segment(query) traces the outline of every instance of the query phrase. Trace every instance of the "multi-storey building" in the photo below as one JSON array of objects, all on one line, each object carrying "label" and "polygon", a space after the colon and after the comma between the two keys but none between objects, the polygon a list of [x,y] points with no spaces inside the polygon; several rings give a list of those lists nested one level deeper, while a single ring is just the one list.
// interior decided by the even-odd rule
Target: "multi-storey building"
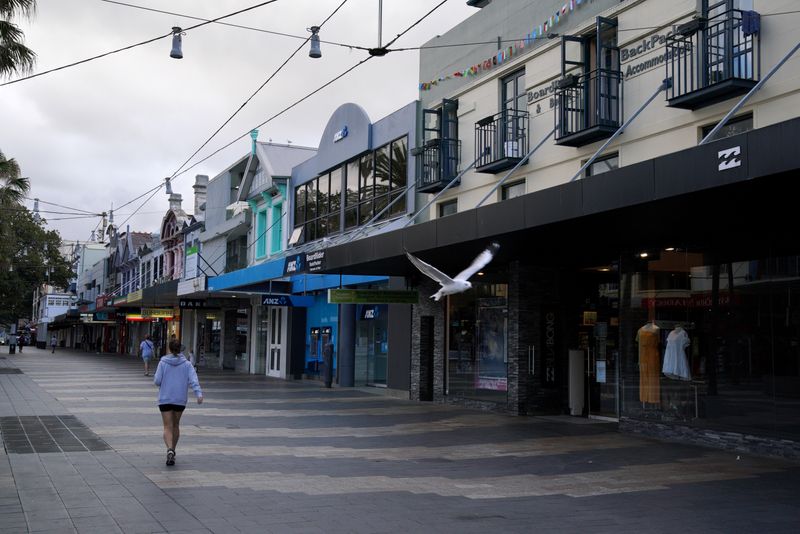
[{"label": "multi-storey building", "polygon": [[[800,251],[793,233],[791,178],[800,166],[792,140],[799,133],[797,57],[771,73],[795,47],[798,19],[784,15],[795,4],[784,1],[689,0],[676,2],[648,0],[541,1],[482,2],[482,10],[421,48],[420,97],[425,108],[417,202],[431,202],[413,227],[327,248],[325,272],[405,275],[421,294],[413,308],[410,395],[415,399],[460,403],[520,414],[566,413],[619,420],[621,428],[788,454],[798,451],[797,413],[793,392],[800,383],[800,328],[795,307],[800,286]],[[491,242],[500,243],[499,255],[473,279],[473,290],[434,303],[427,298],[439,287],[412,267],[403,254],[406,249],[448,273],[457,273]],[[734,110],[734,106],[763,81],[763,86]],[[724,117],[725,125],[708,137]]]}]

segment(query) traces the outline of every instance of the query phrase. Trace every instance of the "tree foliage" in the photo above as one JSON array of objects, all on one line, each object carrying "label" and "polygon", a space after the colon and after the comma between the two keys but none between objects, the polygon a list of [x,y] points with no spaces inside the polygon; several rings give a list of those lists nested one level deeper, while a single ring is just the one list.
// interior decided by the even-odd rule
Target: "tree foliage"
[{"label": "tree foliage", "polygon": [[21,202],[30,189],[28,178],[21,178],[19,165],[12,159],[6,159],[0,151],[0,324],[8,324],[30,315],[32,307],[32,296],[34,289],[46,283],[59,287],[66,287],[72,275],[70,263],[60,254],[61,238],[57,232],[45,229],[45,221],[35,217]]},{"label": "tree foliage", "polygon": [[24,44],[24,35],[21,29],[15,24],[10,21],[18,16],[30,17],[34,14],[36,7],[36,0],[0,0],[0,79],[13,74],[25,74],[31,72],[35,63],[36,54]]},{"label": "tree foliage", "polygon": [[13,158],[7,159],[0,149],[0,206],[6,206],[20,203],[28,192],[30,188],[29,179],[21,176],[20,168],[17,162]]},{"label": "tree foliage", "polygon": [[63,241],[57,231],[45,229],[44,220],[37,220],[31,211],[20,205],[16,207],[6,206],[0,207],[0,230],[2,234],[0,241],[0,324],[11,324],[19,318],[30,317],[32,308],[32,296],[35,289],[46,283],[59,287],[66,288],[72,275],[71,263],[58,251]]}]

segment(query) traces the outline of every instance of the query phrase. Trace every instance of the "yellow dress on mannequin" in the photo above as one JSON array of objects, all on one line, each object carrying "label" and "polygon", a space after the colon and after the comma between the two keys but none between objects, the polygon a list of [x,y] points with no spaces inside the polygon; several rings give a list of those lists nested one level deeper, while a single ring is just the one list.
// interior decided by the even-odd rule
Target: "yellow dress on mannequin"
[{"label": "yellow dress on mannequin", "polygon": [[656,404],[660,403],[660,384],[659,380],[661,371],[659,346],[660,342],[660,328],[652,323],[648,323],[637,331],[636,340],[639,346],[639,393],[640,401],[644,402]]}]

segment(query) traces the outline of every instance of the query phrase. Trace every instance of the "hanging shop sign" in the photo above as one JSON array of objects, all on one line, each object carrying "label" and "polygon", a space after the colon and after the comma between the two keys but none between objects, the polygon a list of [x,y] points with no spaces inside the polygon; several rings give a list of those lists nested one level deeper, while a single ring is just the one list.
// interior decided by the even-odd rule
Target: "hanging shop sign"
[{"label": "hanging shop sign", "polygon": [[303,252],[298,254],[292,255],[285,258],[284,269],[284,276],[301,273],[305,271],[306,265],[306,256]]},{"label": "hanging shop sign", "polygon": [[419,293],[416,291],[392,290],[365,290],[343,289],[328,289],[328,303],[335,304],[417,304],[419,301]]},{"label": "hanging shop sign", "polygon": [[306,253],[306,268],[309,273],[319,272],[323,270],[325,266],[325,257],[326,251],[324,250],[314,252]]},{"label": "hanging shop sign", "polygon": [[130,303],[141,301],[143,296],[143,290],[141,289],[132,292],[128,294],[127,298],[127,302]]},{"label": "hanging shop sign", "polygon": [[206,303],[205,300],[199,299],[179,299],[179,307],[186,309],[201,309],[206,307]]},{"label": "hanging shop sign", "polygon": [[147,318],[172,318],[174,315],[174,310],[170,308],[142,308],[141,313],[142,317]]},{"label": "hanging shop sign", "polygon": [[206,291],[206,281],[207,279],[205,275],[201,275],[193,278],[180,281],[177,287],[177,294],[178,296],[191,294]]},{"label": "hanging shop sign", "polygon": [[96,298],[96,309],[101,309],[106,307],[110,298],[106,295],[101,295]]},{"label": "hanging shop sign", "polygon": [[499,65],[522,53],[526,48],[530,48],[537,39],[546,39],[549,33],[553,33],[553,29],[567,18],[568,14],[584,4],[588,4],[591,0],[569,0],[539,25],[533,27],[529,33],[522,39],[514,41],[513,45],[499,50],[489,58],[484,58],[478,62],[465,67],[448,75],[442,75],[435,79],[419,82],[419,91],[426,91],[443,82],[455,78],[474,77]]},{"label": "hanging shop sign", "polygon": [[314,305],[314,298],[309,296],[288,295],[278,294],[266,294],[262,296],[262,304],[265,306],[276,306],[299,307],[309,307]]},{"label": "hanging shop sign", "polygon": [[198,273],[198,268],[199,252],[197,246],[191,246],[186,248],[186,254],[184,262],[184,277],[188,279],[196,277]]}]

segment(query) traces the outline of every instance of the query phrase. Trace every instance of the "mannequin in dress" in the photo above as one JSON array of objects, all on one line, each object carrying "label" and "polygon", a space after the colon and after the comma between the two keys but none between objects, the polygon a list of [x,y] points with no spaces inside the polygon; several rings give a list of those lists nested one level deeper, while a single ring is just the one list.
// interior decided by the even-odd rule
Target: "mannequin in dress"
[{"label": "mannequin in dress", "polygon": [[677,324],[667,337],[667,344],[665,352],[662,371],[665,376],[676,380],[689,381],[692,379],[687,357],[686,353],[686,349],[690,344],[690,339],[687,333],[680,324]]},{"label": "mannequin in dress", "polygon": [[639,346],[639,394],[641,402],[646,403],[656,404],[660,403],[660,352],[659,348],[660,340],[660,329],[652,320],[638,330],[636,337],[636,341]]}]

